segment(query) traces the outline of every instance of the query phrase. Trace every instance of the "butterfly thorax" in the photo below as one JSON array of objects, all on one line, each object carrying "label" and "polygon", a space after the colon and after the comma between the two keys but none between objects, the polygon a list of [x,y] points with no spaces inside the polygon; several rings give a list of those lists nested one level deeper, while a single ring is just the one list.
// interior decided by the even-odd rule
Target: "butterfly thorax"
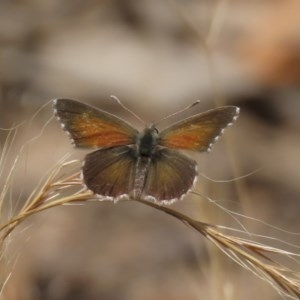
[{"label": "butterfly thorax", "polygon": [[140,156],[149,157],[152,155],[155,150],[157,144],[158,134],[158,130],[153,126],[155,125],[150,125],[150,126],[146,128],[138,135],[137,140],[137,144],[138,148],[137,149],[138,153]]}]

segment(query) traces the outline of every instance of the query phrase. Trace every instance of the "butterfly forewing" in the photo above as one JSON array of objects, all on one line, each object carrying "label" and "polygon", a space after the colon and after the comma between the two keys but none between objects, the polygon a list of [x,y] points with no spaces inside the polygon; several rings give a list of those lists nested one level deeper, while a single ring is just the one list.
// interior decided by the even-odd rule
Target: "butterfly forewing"
[{"label": "butterfly forewing", "polygon": [[126,146],[120,146],[122,147],[117,147],[101,149],[91,153],[86,156],[82,172],[85,185],[96,194],[105,197],[113,198],[117,200],[120,197],[129,195],[133,189],[135,175],[136,157],[133,149]]},{"label": "butterfly forewing", "polygon": [[212,145],[222,133],[227,126],[232,124],[237,117],[239,112],[238,108],[234,106],[227,106],[210,110],[206,112],[196,115],[174,124],[164,130],[160,133],[160,137],[158,142],[161,146],[176,149],[199,151],[209,151]]},{"label": "butterfly forewing", "polygon": [[195,161],[176,151],[167,149],[161,149],[154,153],[148,168],[148,171],[144,188],[143,193],[146,199],[154,201],[160,204],[169,204],[183,197],[193,186],[197,177],[197,165]]},{"label": "butterfly forewing", "polygon": [[68,132],[74,143],[77,147],[90,148],[96,148],[134,144],[137,133],[139,132],[126,122],[111,114],[91,106],[72,99],[56,99],[54,102],[54,106],[55,114],[62,124],[63,128]]}]

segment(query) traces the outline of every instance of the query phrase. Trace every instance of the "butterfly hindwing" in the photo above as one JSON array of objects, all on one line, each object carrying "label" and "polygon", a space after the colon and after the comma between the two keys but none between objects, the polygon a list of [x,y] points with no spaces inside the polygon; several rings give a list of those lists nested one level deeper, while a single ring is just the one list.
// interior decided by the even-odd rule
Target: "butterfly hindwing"
[{"label": "butterfly hindwing", "polygon": [[151,200],[161,204],[169,204],[183,197],[193,186],[197,177],[197,165],[195,161],[175,150],[165,149],[161,149],[154,153],[149,165],[144,187],[143,192],[145,199]]},{"label": "butterfly hindwing", "polygon": [[233,123],[237,117],[239,112],[239,108],[232,106],[227,106],[210,110],[196,115],[174,124],[160,132],[159,145],[169,148],[186,150],[201,151],[209,151],[213,144],[222,133],[225,128]]},{"label": "butterfly hindwing", "polygon": [[134,144],[137,133],[139,132],[126,122],[111,114],[91,106],[72,99],[56,99],[54,102],[54,109],[57,117],[61,123],[63,128],[68,132],[74,143],[77,147],[88,148],[98,148]]},{"label": "butterfly hindwing", "polygon": [[86,156],[82,171],[84,183],[91,191],[100,196],[116,199],[125,195],[128,196],[131,192],[133,188],[135,175],[135,168],[137,159],[134,151],[131,147],[124,146],[108,148],[98,150],[91,153]]}]

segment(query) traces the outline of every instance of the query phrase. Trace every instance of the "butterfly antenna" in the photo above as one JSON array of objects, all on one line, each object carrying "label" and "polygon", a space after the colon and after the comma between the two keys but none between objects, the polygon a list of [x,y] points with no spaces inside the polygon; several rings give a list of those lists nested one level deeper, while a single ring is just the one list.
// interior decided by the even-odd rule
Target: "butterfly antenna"
[{"label": "butterfly antenna", "polygon": [[157,125],[158,123],[162,123],[161,122],[166,120],[167,119],[183,112],[190,109],[191,108],[199,104],[200,102],[200,100],[196,100],[195,102],[180,110],[165,117],[161,119],[157,122],[155,124]]},{"label": "butterfly antenna", "polygon": [[131,110],[124,105],[118,97],[114,95],[110,95],[110,97],[118,103],[121,107],[132,115],[144,125],[146,125],[146,123],[136,114]]}]

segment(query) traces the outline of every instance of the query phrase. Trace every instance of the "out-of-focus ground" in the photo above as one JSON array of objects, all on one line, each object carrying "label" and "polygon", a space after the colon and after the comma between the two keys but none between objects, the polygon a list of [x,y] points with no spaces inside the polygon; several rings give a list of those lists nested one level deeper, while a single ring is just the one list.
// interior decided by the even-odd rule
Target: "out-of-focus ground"
[{"label": "out-of-focus ground", "polygon": [[[112,0],[108,1],[2,0],[0,6],[0,128],[6,128],[27,121],[20,129],[8,159],[12,161],[26,141],[38,135],[52,114],[50,99],[60,97],[75,98],[114,113],[135,123],[108,95],[115,94],[128,106],[148,121],[156,120],[199,99],[202,103],[185,114],[187,115],[224,104],[241,106],[241,113],[238,121],[215,146],[211,154],[192,155],[199,161],[200,172],[215,180],[228,180],[256,171],[242,180],[219,183],[200,176],[196,189],[224,206],[288,231],[300,232],[300,43],[300,4],[298,0],[258,1],[226,0],[222,1]],[[12,274],[1,299],[9,300],[122,299],[189,299],[281,299],[267,284],[237,266],[195,232],[160,212],[140,204],[127,202],[116,204],[102,202],[76,206],[67,206],[47,211],[30,218],[13,236],[4,260]],[[68,152],[81,155],[86,152],[74,150],[56,121],[52,120],[38,139],[28,145],[22,153],[23,162],[15,169],[14,184],[6,209],[10,211],[20,206],[55,162]],[[235,221],[209,201],[198,196],[189,196],[184,201],[173,206],[202,221],[241,228]],[[300,246],[299,236],[278,231],[257,221],[243,220],[249,231],[278,238]],[[8,131],[1,131],[1,150]],[[10,170],[4,170],[1,175],[1,185]],[[272,244],[290,250],[288,246],[273,242]],[[45,107],[35,115],[38,109],[47,103]]]}]

